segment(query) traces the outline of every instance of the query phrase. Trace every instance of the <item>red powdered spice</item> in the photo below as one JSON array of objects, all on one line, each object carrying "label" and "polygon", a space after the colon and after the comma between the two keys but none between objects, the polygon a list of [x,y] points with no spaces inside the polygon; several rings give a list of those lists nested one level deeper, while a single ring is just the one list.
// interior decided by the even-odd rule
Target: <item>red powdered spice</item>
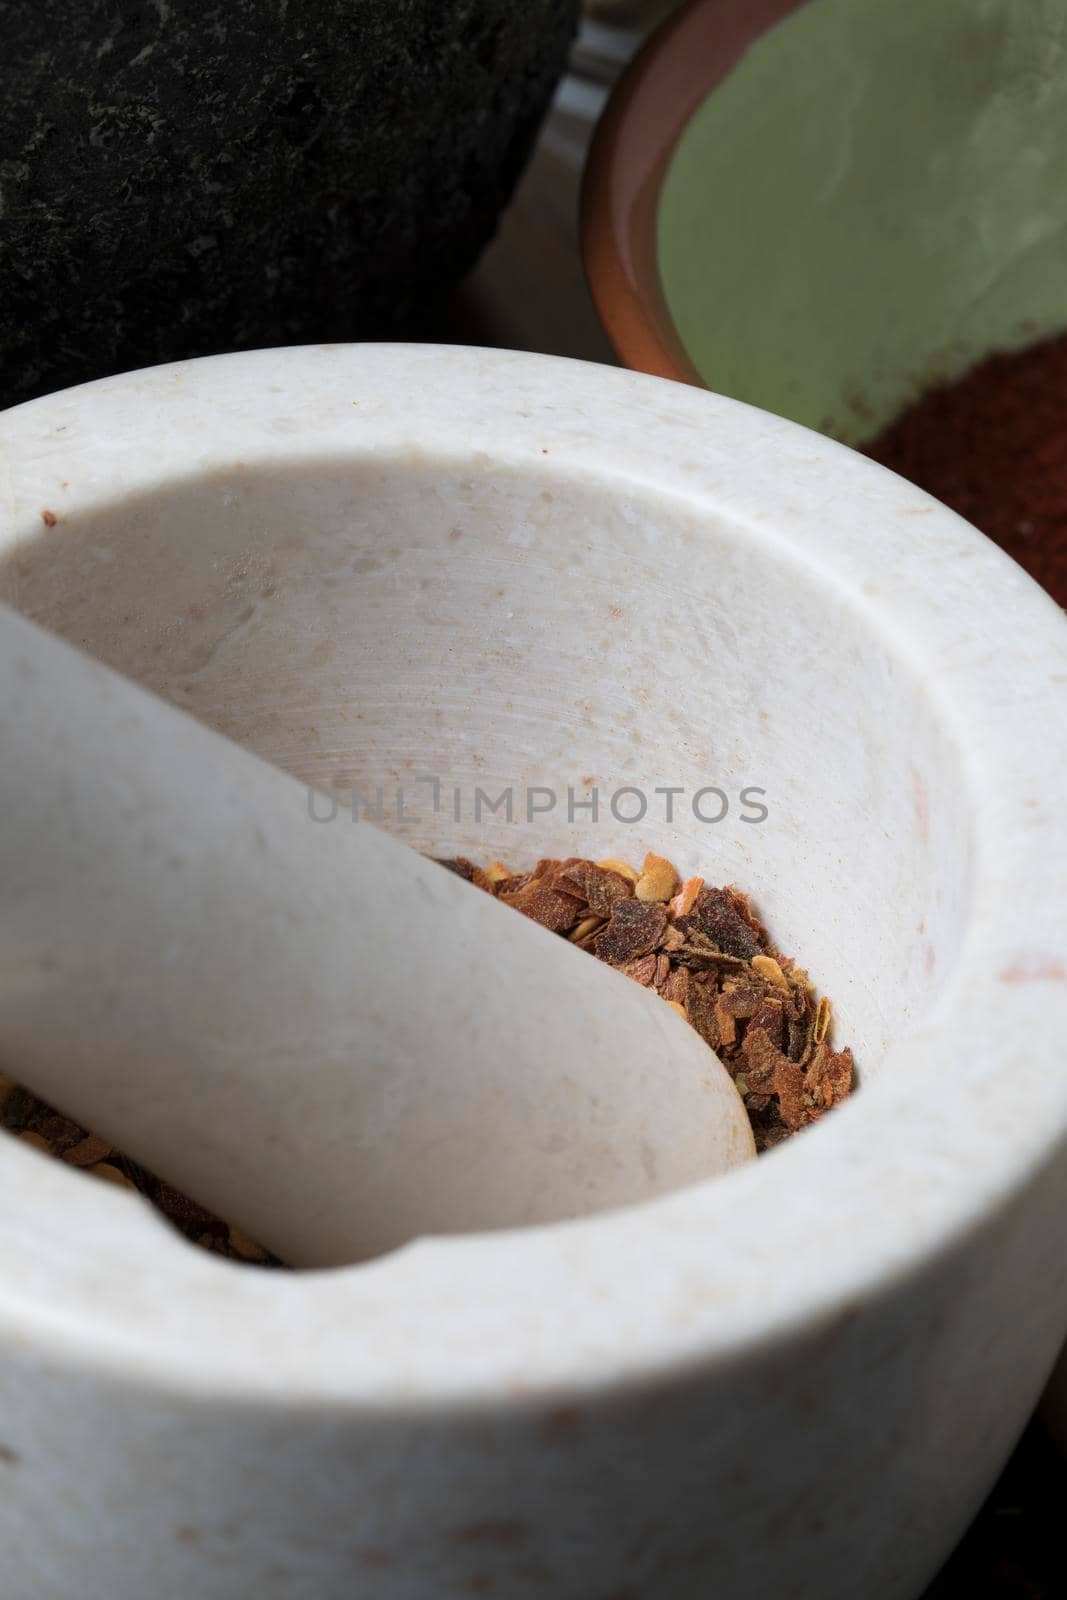
[{"label": "red powdered spice", "polygon": [[956,380],[923,396],[864,449],[868,455],[922,487],[978,527],[1042,584],[1061,606],[1067,606],[1067,338],[1066,334],[1014,353],[993,355]]}]

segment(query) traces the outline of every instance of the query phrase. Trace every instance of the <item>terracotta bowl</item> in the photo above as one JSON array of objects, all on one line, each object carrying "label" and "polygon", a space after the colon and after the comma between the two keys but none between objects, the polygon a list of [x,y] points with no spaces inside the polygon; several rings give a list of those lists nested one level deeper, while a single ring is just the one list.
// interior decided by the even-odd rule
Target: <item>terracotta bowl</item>
[{"label": "terracotta bowl", "polygon": [[656,229],[661,186],[679,137],[704,99],[736,64],[754,38],[795,9],[803,0],[688,0],[654,32],[617,85],[593,138],[583,186],[581,216],[582,252],[594,301],[615,351],[627,367],[689,383],[702,384],[666,302],[659,275]]},{"label": "terracotta bowl", "polygon": [[1024,347],[1067,327],[1067,277],[1062,240],[1067,229],[1067,74],[1047,8],[988,9],[955,0],[931,8],[920,0],[837,0],[832,6],[789,0],[691,0],[654,35],[617,87],[594,139],[583,194],[583,247],[594,300],[617,352],[626,366],[708,387],[862,447],[932,384],[953,379],[992,352]]}]

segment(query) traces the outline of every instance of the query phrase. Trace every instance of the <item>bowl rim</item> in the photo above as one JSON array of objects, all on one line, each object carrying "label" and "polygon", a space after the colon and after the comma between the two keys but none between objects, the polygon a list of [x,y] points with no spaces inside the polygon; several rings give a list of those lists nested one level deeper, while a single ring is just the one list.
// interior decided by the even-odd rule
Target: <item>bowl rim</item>
[{"label": "bowl rim", "polygon": [[686,0],[653,31],[615,85],[594,132],[581,185],[579,231],[584,269],[595,308],[615,352],[625,367],[701,387],[711,386],[693,365],[667,304],[658,263],[658,217],[660,192],[678,143],[695,113],[756,39],[800,7],[808,0]]},{"label": "bowl rim", "polygon": [[[966,792],[975,828],[970,922],[951,977],[923,1025],[889,1054],[917,1071],[968,1073],[949,1142],[890,1066],[819,1130],[726,1177],[625,1210],[535,1229],[420,1240],[369,1265],[297,1274],[257,1274],[189,1247],[135,1197],[95,1185],[13,1140],[0,1149],[6,1204],[0,1219],[0,1347],[26,1347],[124,1383],[248,1403],[387,1414],[477,1408],[509,1409],[736,1364],[851,1321],[861,1305],[911,1287],[1032,1186],[1067,1149],[1067,1080],[1060,1053],[1067,1022],[1067,815],[1057,803],[1067,765],[1067,619],[1043,591],[974,529],[912,485],[828,438],[708,391],[564,358],[457,347],[371,345],[304,347],[216,357],[114,377],[27,403],[0,416],[0,549],[41,535],[41,506],[100,507],[222,470],[378,459],[455,467],[485,458],[526,474],[570,475],[614,493],[658,494],[694,516],[728,517],[740,532],[803,563],[839,603],[857,605],[925,681],[966,756]],[[888,1117],[893,1139],[852,1139],[855,1121]],[[744,1214],[752,1235],[740,1240],[731,1219]],[[974,1004],[992,986],[996,1004]]]}]

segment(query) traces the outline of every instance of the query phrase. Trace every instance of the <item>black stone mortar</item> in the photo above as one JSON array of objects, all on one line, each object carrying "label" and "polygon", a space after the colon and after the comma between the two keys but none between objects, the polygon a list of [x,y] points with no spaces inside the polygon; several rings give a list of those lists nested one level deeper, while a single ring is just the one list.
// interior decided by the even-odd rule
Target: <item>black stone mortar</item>
[{"label": "black stone mortar", "polygon": [[121,0],[0,0],[0,406],[115,371],[220,351],[308,341],[417,336],[441,296],[473,264],[514,187],[563,64],[577,18],[574,0]]}]

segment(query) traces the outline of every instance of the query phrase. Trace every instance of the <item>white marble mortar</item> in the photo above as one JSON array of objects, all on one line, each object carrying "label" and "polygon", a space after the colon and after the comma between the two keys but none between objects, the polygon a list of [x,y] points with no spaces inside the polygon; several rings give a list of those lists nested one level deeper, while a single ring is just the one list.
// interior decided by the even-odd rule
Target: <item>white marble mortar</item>
[{"label": "white marble mortar", "polygon": [[[0,418],[0,598],[309,782],[385,790],[386,824],[418,848],[526,863],[542,854],[671,855],[681,869],[749,887],[777,938],[836,1000],[838,1040],[855,1045],[862,1091],[816,1130],[731,1175],[622,1212],[536,1229],[420,1239],[368,1265],[302,1274],[253,1272],[190,1248],[133,1195],[91,1181],[12,1141],[0,1141],[0,1515],[7,1600],[83,1596],[282,1600],[535,1600],[904,1600],[917,1594],[973,1514],[1039,1395],[1067,1325],[1066,831],[1063,816],[1067,623],[1046,596],[988,542],[916,489],[829,441],[737,403],[640,376],[536,356],[382,345],[262,352],[137,373],[33,402]],[[517,820],[473,810],[474,789],[513,791]],[[691,796],[715,785],[730,803],[722,822],[698,821]],[[609,801],[623,787],[648,796],[642,821],[617,821]],[[0,972],[19,958],[17,917],[5,918]],[[559,794],[555,808],[524,820],[528,787]],[[743,787],[764,789],[765,822],[744,821]],[[567,812],[567,787],[602,810]]]}]

